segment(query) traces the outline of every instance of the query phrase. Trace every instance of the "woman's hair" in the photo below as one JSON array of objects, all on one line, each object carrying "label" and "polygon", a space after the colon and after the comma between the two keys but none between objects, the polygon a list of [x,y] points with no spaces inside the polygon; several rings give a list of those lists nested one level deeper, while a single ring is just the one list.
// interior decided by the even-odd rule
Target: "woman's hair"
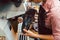
[{"label": "woman's hair", "polygon": [[[28,30],[30,26],[30,24],[32,24],[33,19],[34,21],[34,16],[36,12],[37,14],[37,10],[33,9],[30,9],[26,11],[24,17],[23,18],[23,22],[22,29],[27,28],[26,29]],[[22,31],[23,31],[24,30],[22,30]]]},{"label": "woman's hair", "polygon": [[47,16],[46,13],[47,15],[47,13],[44,8],[40,5],[39,12],[38,22],[39,20],[38,25],[39,29],[38,27],[39,31],[39,33],[42,34],[52,34],[52,30],[47,28],[46,29],[45,20]]},{"label": "woman's hair", "polygon": [[30,9],[28,10],[24,13],[28,15],[26,16],[32,16],[30,17],[34,16],[35,13],[37,13],[37,10],[33,9]]}]

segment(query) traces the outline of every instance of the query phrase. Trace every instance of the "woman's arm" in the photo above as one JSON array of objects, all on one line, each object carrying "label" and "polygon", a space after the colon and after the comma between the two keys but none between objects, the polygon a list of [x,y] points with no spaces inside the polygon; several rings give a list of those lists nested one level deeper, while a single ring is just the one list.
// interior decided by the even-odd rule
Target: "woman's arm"
[{"label": "woman's arm", "polygon": [[40,34],[36,34],[29,30],[27,31],[26,29],[22,29],[27,33],[22,35],[33,37],[36,38],[45,39],[49,40],[53,40],[53,36],[51,35],[46,35]]},{"label": "woman's arm", "polygon": [[46,39],[53,40],[53,36],[51,35],[46,35],[40,34],[36,36],[41,39]]}]

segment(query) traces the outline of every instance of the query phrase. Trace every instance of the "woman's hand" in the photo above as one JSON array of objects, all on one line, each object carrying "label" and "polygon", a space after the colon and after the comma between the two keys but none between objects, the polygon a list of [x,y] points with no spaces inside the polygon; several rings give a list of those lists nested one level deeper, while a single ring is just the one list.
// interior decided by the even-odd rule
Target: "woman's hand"
[{"label": "woman's hand", "polygon": [[45,35],[39,34],[41,35],[37,34],[36,34],[29,30],[23,29],[25,33],[26,31],[26,33],[22,35],[33,37],[36,38],[44,39],[53,40],[53,36],[51,35]]},{"label": "woman's hand", "polygon": [[23,35],[32,37],[37,38],[39,38],[36,36],[38,35],[29,30],[23,29],[23,31],[27,33],[23,34]]}]

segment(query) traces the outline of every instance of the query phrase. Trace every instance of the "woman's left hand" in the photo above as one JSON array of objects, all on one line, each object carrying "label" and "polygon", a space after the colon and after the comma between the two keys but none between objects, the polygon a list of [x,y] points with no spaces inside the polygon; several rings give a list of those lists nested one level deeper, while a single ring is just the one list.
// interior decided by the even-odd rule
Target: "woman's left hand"
[{"label": "woman's left hand", "polygon": [[22,30],[27,33],[23,34],[23,35],[32,37],[36,38],[37,36],[38,35],[29,30],[24,29]]}]

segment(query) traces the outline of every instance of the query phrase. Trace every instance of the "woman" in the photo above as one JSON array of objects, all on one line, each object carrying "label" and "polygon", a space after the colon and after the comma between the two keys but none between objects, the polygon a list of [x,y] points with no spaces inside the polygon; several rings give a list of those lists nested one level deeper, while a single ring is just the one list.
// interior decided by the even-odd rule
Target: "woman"
[{"label": "woman", "polygon": [[[37,37],[37,35],[36,36],[34,35],[34,37],[37,37],[38,38],[40,37],[40,39],[51,39],[50,37],[53,37],[51,35],[47,35],[47,36],[46,35],[41,35],[41,36]],[[24,31],[27,31],[27,30],[24,30]],[[44,38],[43,36],[45,36]],[[30,30],[29,31],[30,31]],[[31,33],[30,33],[31,34]],[[33,34],[34,34],[34,33]],[[29,34],[28,34],[29,35]],[[33,36],[33,35],[32,36]]]},{"label": "woman", "polygon": [[[60,8],[59,4],[60,4],[59,0],[46,0],[46,1],[43,6],[47,13],[48,13],[47,16],[51,18],[49,18],[51,21],[52,26],[53,36],[51,35],[46,35],[38,34],[40,35],[36,34],[35,34],[29,30],[27,31],[26,29],[22,29],[27,33],[23,35],[26,35],[37,38],[42,38],[54,40],[60,40],[59,36],[60,38],[60,30],[59,32],[60,28],[60,25],[59,27],[60,23],[60,17],[59,19],[60,15]],[[46,24],[50,25],[49,24],[48,22],[49,22],[49,21],[48,19],[48,21]],[[54,35],[54,39],[53,37]]]}]

